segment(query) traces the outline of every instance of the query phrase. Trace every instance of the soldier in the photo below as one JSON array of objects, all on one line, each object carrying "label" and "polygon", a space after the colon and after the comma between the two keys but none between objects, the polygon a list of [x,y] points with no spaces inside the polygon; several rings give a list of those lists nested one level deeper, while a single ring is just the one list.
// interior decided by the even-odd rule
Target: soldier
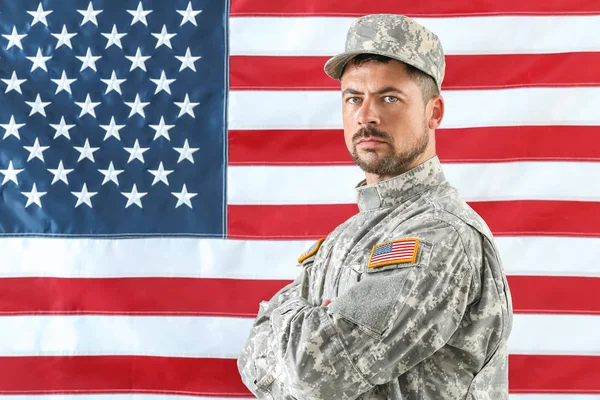
[{"label": "soldier", "polygon": [[506,279],[490,229],[446,180],[435,151],[435,133],[444,115],[444,99],[439,95],[445,69],[444,55],[438,36],[408,17],[388,14],[364,16],[355,21],[348,31],[345,52],[330,59],[325,65],[325,73],[341,82],[345,142],[352,156],[367,178],[356,187],[359,211],[299,258],[300,276],[261,306],[250,336],[237,362],[244,384],[261,399],[308,399],[497,400],[508,399],[508,363],[507,341],[512,325],[512,305]]}]

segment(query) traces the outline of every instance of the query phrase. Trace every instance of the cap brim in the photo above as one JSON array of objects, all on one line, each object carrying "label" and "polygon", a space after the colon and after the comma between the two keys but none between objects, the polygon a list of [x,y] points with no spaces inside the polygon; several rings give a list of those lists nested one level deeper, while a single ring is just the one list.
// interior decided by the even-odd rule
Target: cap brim
[{"label": "cap brim", "polygon": [[324,68],[325,73],[330,77],[337,80],[340,80],[345,67],[348,62],[355,57],[362,54],[371,54],[384,56],[395,59],[399,61],[404,61],[386,52],[370,51],[358,50],[356,51],[345,52],[335,56],[331,58],[325,63]]}]

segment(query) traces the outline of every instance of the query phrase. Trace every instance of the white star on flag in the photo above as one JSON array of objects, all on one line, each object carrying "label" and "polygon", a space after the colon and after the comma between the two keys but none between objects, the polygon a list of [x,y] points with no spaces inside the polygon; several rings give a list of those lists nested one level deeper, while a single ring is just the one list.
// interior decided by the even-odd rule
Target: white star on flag
[{"label": "white star on flag", "polygon": [[153,186],[160,181],[164,183],[168,186],[169,184],[168,179],[168,175],[175,171],[171,170],[165,170],[163,164],[163,162],[161,161],[157,170],[149,170],[147,171],[153,175],[154,175],[154,179],[152,183],[152,187]]},{"label": "white star on flag", "polygon": [[74,147],[79,153],[80,151],[80,155],[77,162],[79,162],[86,158],[92,161],[92,162],[96,162],[95,161],[93,153],[100,149],[98,148],[100,147],[90,147],[89,140],[90,139],[86,139],[86,140],[83,147],[79,147],[75,146]]},{"label": "white star on flag", "polygon": [[190,161],[192,163],[194,163],[193,155],[197,150],[198,152],[199,148],[193,148],[189,147],[188,139],[186,139],[182,148],[174,148],[174,150],[178,152],[180,155],[178,160],[177,163],[179,163],[186,159]]},{"label": "white star on flag", "polygon": [[7,169],[0,169],[0,174],[1,172],[4,176],[3,180],[1,185],[3,185],[9,181],[13,181],[17,186],[18,184],[18,180],[17,175],[23,171],[25,169],[14,169],[12,161],[9,161],[9,165]]},{"label": "white star on flag", "polygon": [[26,12],[34,17],[31,26],[33,26],[37,23],[40,22],[47,26],[48,26],[48,23],[46,17],[53,12],[53,10],[45,11],[43,7],[41,2],[40,2],[36,11],[28,11]]},{"label": "white star on flag", "polygon": [[57,139],[58,137],[63,136],[70,140],[70,137],[69,130],[75,126],[76,125],[67,125],[63,116],[61,119],[59,124],[50,124],[51,127],[56,130],[55,134],[53,139]]},{"label": "white star on flag", "polygon": [[80,70],[81,71],[85,70],[86,68],[90,68],[96,72],[97,72],[96,66],[95,62],[101,58],[101,56],[95,56],[91,53],[91,49],[88,47],[87,51],[85,56],[75,56],[83,63]]},{"label": "white star on flag", "polygon": [[31,107],[31,110],[29,116],[31,116],[36,113],[40,113],[41,115],[46,116],[45,109],[51,102],[42,102],[39,94],[37,94],[35,101],[31,102],[26,101],[25,103]]},{"label": "white star on flag", "polygon": [[130,155],[128,162],[129,163],[136,159],[144,163],[144,159],[143,154],[144,153],[150,149],[148,148],[141,148],[139,145],[139,141],[137,138],[136,140],[133,147],[128,148],[124,148]]},{"label": "white star on flag", "polygon": [[166,25],[163,25],[162,29],[160,33],[152,33],[152,37],[153,35],[158,41],[155,47],[156,48],[160,47],[161,45],[165,45],[171,49],[172,49],[172,46],[170,40],[172,38],[177,35],[175,33],[171,33],[171,34],[167,32]]},{"label": "white star on flag", "polygon": [[171,194],[175,196],[178,200],[176,205],[175,208],[177,208],[182,205],[184,204],[190,208],[193,208],[191,203],[191,199],[196,196],[197,196],[197,193],[189,193],[185,184],[184,183],[181,192],[177,193],[178,192],[171,192]]},{"label": "white star on flag", "polygon": [[108,40],[107,44],[105,48],[109,48],[112,44],[117,46],[121,49],[123,49],[122,45],[121,40],[127,33],[118,33],[116,24],[113,24],[113,27],[111,33],[102,33],[102,35],[108,39]]},{"label": "white star on flag", "polygon": [[156,94],[163,90],[169,94],[171,94],[170,85],[172,83],[176,81],[176,79],[167,79],[165,72],[162,69],[160,79],[149,79],[157,86],[154,94]]},{"label": "white star on flag", "polygon": [[57,94],[61,91],[64,90],[70,94],[72,95],[71,89],[70,85],[78,79],[69,79],[66,75],[66,73],[63,69],[60,79],[51,79],[51,81],[55,83],[57,87],[55,94]]},{"label": "white star on flag", "polygon": [[9,36],[9,34],[2,34],[2,36],[6,38],[9,41],[7,45],[6,50],[10,49],[12,46],[16,46],[23,50],[21,39],[27,36],[27,34],[18,34],[15,26],[13,26],[12,32]]},{"label": "white star on flag", "polygon": [[76,33],[69,33],[67,30],[66,25],[63,25],[62,28],[61,33],[59,34],[52,33],[51,35],[57,38],[58,42],[55,48],[56,49],[63,45],[67,46],[71,49],[73,49],[71,42],[72,38],[78,34]]},{"label": "white star on flag", "polygon": [[192,56],[189,47],[188,47],[184,56],[174,56],[182,63],[180,67],[180,71],[184,70],[185,68],[189,68],[196,72],[195,64],[194,64],[197,60],[201,58],[201,56],[195,57]]},{"label": "white star on flag", "polygon": [[133,71],[135,68],[139,68],[146,72],[146,68],[145,63],[151,56],[142,56],[141,51],[141,50],[138,46],[135,56],[125,56],[126,58],[132,62],[132,64],[129,71]]},{"label": "white star on flag", "polygon": [[170,141],[170,137],[168,131],[176,125],[166,125],[164,120],[164,116],[163,118],[162,115],[160,120],[159,125],[149,125],[150,127],[156,131],[155,135],[153,140],[157,140],[159,137],[163,137]]},{"label": "white star on flag", "polygon": [[16,125],[15,120],[13,115],[11,115],[10,122],[7,124],[0,124],[0,127],[4,128],[6,130],[3,139],[5,139],[9,136],[14,136],[18,139],[20,140],[20,136],[18,130],[22,127],[26,125],[24,124],[17,124]]},{"label": "white star on flag", "polygon": [[17,76],[15,71],[13,71],[10,79],[2,79],[2,80],[7,86],[5,93],[7,93],[13,90],[17,91],[18,93],[22,94],[21,85],[22,83],[26,82],[26,79],[18,79],[18,76]]},{"label": "white star on flag", "polygon": [[134,102],[125,102],[125,104],[131,108],[130,114],[129,114],[128,118],[129,118],[136,114],[136,113],[140,115],[145,118],[145,114],[143,110],[146,106],[150,104],[149,102],[141,102],[139,95],[140,94],[136,94],[136,98],[135,98]]},{"label": "white star on flag", "polygon": [[122,192],[121,194],[125,196],[128,200],[126,205],[125,208],[127,208],[132,205],[135,204],[141,208],[144,208],[142,207],[141,198],[142,198],[148,194],[145,192],[138,192],[137,189],[136,184],[133,184],[133,187],[131,192]]},{"label": "white star on flag", "polygon": [[75,206],[76,209],[79,206],[84,203],[91,208],[92,208],[91,197],[95,196],[98,192],[89,192],[87,188],[87,184],[85,182],[80,192],[71,192],[73,195],[77,197],[77,202]]},{"label": "white star on flag", "polygon": [[35,158],[39,159],[43,162],[45,162],[43,155],[43,152],[49,148],[49,146],[41,146],[39,142],[39,138],[36,138],[33,146],[24,146],[25,149],[30,153],[27,159],[28,162]]},{"label": "white star on flag", "polygon": [[102,186],[110,181],[114,182],[118,187],[119,184],[118,179],[118,175],[124,172],[124,170],[117,170],[115,169],[112,161],[111,161],[107,170],[99,169],[98,171],[104,175],[104,179],[102,183]]},{"label": "white star on flag", "polygon": [[191,0],[188,4],[187,9],[183,10],[175,10],[182,16],[182,20],[180,26],[184,25],[187,22],[189,22],[196,26],[197,26],[197,22],[195,17],[203,11],[201,10],[193,10]]},{"label": "white star on flag", "polygon": [[46,61],[51,60],[51,56],[43,56],[43,55],[40,48],[38,48],[36,55],[37,56],[27,56],[26,58],[30,60],[33,63],[31,71],[32,73],[35,69],[40,68],[47,72]]},{"label": "white star on flag", "polygon": [[127,12],[131,14],[133,17],[131,24],[132,25],[139,21],[140,22],[147,26],[148,25],[147,21],[146,16],[152,12],[152,10],[144,10],[142,6],[142,2],[140,1],[136,10],[127,10]]},{"label": "white star on flag", "polygon": [[38,192],[36,186],[34,182],[31,192],[22,192],[22,194],[28,198],[25,207],[26,208],[35,203],[37,205],[41,208],[42,207],[41,202],[41,200],[40,200],[42,196],[46,195],[47,192]]},{"label": "white star on flag", "polygon": [[113,70],[111,74],[111,78],[109,79],[99,79],[108,86],[107,87],[105,94],[107,94],[111,91],[113,90],[122,95],[122,94],[120,86],[122,83],[126,81],[126,79],[117,79],[116,72]]},{"label": "white star on flag", "polygon": [[111,137],[115,137],[116,139],[120,140],[119,130],[126,126],[124,125],[117,125],[113,116],[110,121],[109,125],[100,125],[100,127],[106,131],[105,138],[104,136],[104,141]]},{"label": "white star on flag", "polygon": [[59,181],[61,181],[68,185],[68,180],[67,175],[73,171],[73,169],[65,169],[63,163],[62,159],[58,165],[57,169],[48,169],[48,171],[54,175],[54,177],[51,183],[51,186]]},{"label": "white star on flag", "polygon": [[98,24],[96,16],[102,12],[104,10],[94,10],[91,0],[90,2],[87,9],[85,10],[77,10],[79,13],[83,15],[83,19],[81,23],[81,27],[82,26],[88,22],[92,22],[94,25],[98,26]]},{"label": "white star on flag", "polygon": [[186,94],[185,98],[183,102],[175,102],[175,105],[179,107],[180,111],[178,115],[178,118],[185,114],[188,114],[194,118],[195,118],[195,113],[194,115],[193,109],[201,103],[198,103],[190,102],[189,96],[186,92]]},{"label": "white star on flag", "polygon": [[95,111],[94,109],[99,105],[102,103],[98,102],[92,102],[89,94],[88,93],[85,102],[75,102],[76,105],[82,108],[81,112],[79,116],[80,118],[84,115],[89,114],[96,118]]}]

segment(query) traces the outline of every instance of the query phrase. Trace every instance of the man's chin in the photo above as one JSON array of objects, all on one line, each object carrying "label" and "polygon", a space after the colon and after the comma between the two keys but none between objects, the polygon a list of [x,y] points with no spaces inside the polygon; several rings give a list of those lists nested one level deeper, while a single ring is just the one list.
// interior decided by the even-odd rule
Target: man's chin
[{"label": "man's chin", "polygon": [[364,158],[360,158],[357,160],[355,160],[356,163],[361,169],[362,170],[367,173],[378,174],[383,170],[382,165],[383,167],[381,160],[365,160]]},{"label": "man's chin", "polygon": [[375,151],[371,151],[367,152],[358,152],[357,156],[354,160],[361,163],[359,164],[374,166],[381,164],[386,157],[379,152]]}]

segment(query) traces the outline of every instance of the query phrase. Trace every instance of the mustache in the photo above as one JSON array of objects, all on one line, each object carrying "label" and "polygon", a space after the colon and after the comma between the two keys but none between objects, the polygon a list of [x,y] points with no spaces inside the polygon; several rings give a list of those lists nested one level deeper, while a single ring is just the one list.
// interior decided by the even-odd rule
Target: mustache
[{"label": "mustache", "polygon": [[390,135],[386,132],[380,130],[375,127],[371,126],[365,126],[357,131],[352,137],[353,144],[362,139],[370,137],[373,138],[382,139],[388,142],[391,140]]}]

